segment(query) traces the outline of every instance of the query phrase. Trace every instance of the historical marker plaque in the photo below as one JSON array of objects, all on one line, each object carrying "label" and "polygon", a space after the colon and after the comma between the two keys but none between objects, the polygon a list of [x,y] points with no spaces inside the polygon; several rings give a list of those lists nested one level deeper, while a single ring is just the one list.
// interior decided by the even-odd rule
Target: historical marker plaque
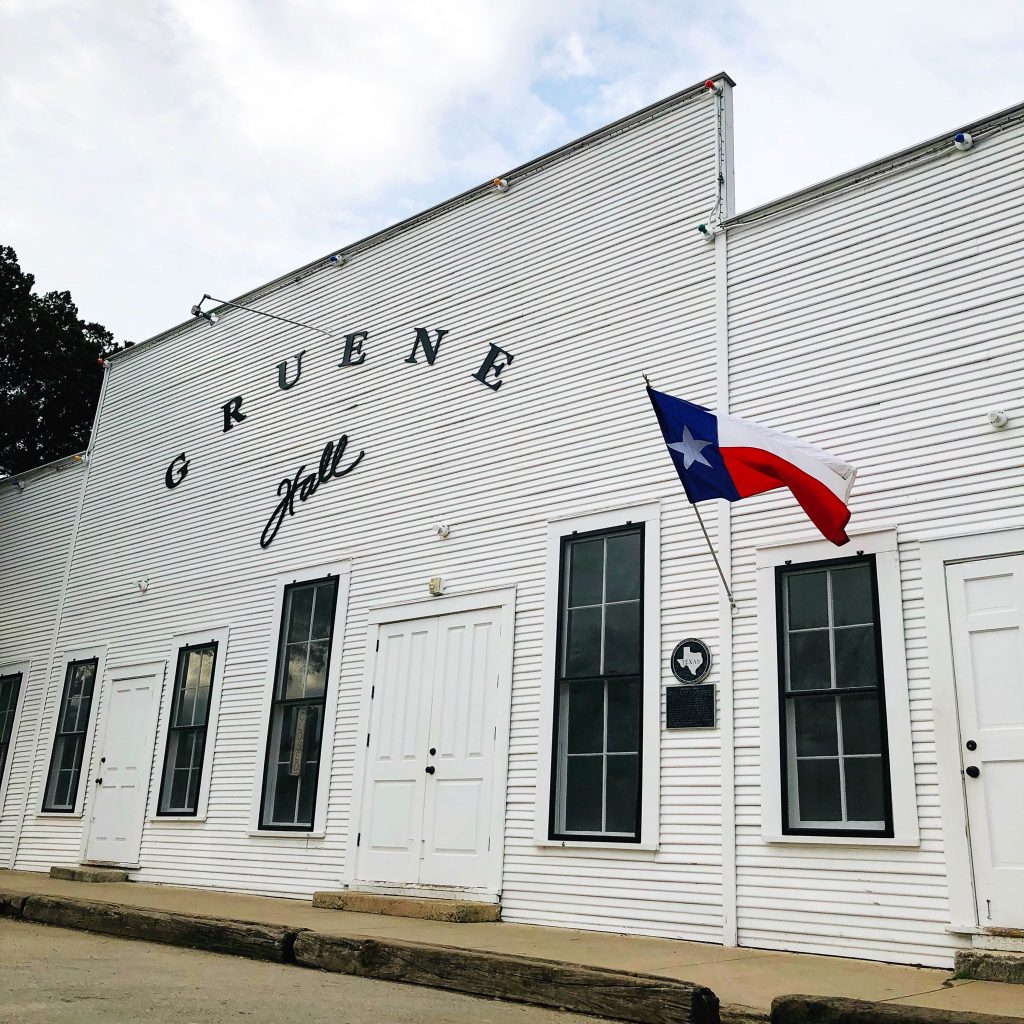
[{"label": "historical marker plaque", "polygon": [[716,703],[715,694],[716,688],[714,684],[690,684],[686,685],[671,686],[666,689],[666,728],[671,729],[704,728],[713,728],[716,724]]}]

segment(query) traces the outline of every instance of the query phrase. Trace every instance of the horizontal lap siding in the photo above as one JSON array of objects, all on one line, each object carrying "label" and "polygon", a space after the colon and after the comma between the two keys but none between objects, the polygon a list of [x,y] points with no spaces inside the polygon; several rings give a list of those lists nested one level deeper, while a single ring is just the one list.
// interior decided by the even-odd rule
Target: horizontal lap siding
[{"label": "horizontal lap siding", "polygon": [[44,690],[62,583],[67,566],[79,494],[85,474],[84,464],[68,463],[24,476],[22,491],[7,481],[0,491],[0,636],[0,664],[31,661],[30,675],[22,680],[22,710],[18,732],[13,736],[6,769],[8,784],[3,806],[0,810],[0,866],[8,867],[25,793],[25,787],[33,757],[33,744],[40,700]]},{"label": "horizontal lap siding", "polygon": [[739,934],[744,945],[948,966],[956,944],[950,936],[918,541],[923,532],[988,529],[1017,524],[1024,499],[1020,430],[994,431],[985,420],[988,409],[1002,406],[1019,421],[1024,383],[1024,300],[1019,289],[1024,262],[1020,241],[1024,215],[1024,131],[1018,126],[964,154],[954,152],[756,224],[734,226],[729,237],[730,410],[830,449],[858,466],[851,530],[899,525],[901,576],[920,841],[918,849],[765,844],[760,837],[759,689],[754,552],[758,546],[811,531],[788,495],[777,491],[734,507],[733,560],[739,613],[734,620]]},{"label": "horizontal lap siding", "polygon": [[[207,822],[147,822],[139,879],[304,897],[342,882],[357,748],[368,607],[425,596],[428,577],[442,575],[450,593],[511,584],[518,585],[503,900],[505,919],[713,939],[720,938],[720,768],[715,734],[664,734],[662,742],[662,847],[657,856],[539,850],[532,844],[547,522],[552,517],[663,497],[663,655],[683,634],[717,636],[718,596],[705,552],[664,453],[639,373],[709,403],[714,393],[714,254],[693,229],[715,202],[714,100],[702,94],[515,181],[508,193],[483,196],[355,255],[343,269],[325,269],[257,301],[259,308],[341,334],[366,329],[365,365],[340,369],[341,342],[230,309],[215,329],[203,323],[115,360],[99,431],[59,647],[107,641],[111,660],[163,658],[175,633],[230,626]],[[275,574],[351,558],[349,609],[342,650],[326,837],[285,839],[248,836],[252,780],[264,761],[258,741],[268,657],[278,628],[272,620]],[[257,545],[281,479],[317,462],[324,443],[345,433],[366,458],[350,476],[327,483],[288,520],[266,552]],[[48,867],[56,851],[76,860],[79,824],[38,820],[23,844],[20,867]],[[415,327],[448,328],[435,364],[406,365]],[[496,394],[473,379],[493,341],[514,354]],[[278,391],[275,365],[305,349],[302,380],[290,391]],[[164,488],[164,469],[183,450],[191,459],[190,475],[174,492]],[[242,394],[247,421],[222,433],[220,405]],[[451,524],[450,539],[438,540],[434,523]]]}]

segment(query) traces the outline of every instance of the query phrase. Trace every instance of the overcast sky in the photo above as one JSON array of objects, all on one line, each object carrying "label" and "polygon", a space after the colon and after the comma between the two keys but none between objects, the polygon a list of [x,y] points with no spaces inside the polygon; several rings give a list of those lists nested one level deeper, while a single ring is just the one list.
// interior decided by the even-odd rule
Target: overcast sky
[{"label": "overcast sky", "polygon": [[13,246],[41,289],[70,289],[84,318],[101,321],[120,339],[139,340],[182,321],[203,292],[231,297],[722,69],[734,77],[738,209],[746,209],[1024,99],[1024,2],[1020,0],[701,0],[451,0],[0,0],[0,242]]}]

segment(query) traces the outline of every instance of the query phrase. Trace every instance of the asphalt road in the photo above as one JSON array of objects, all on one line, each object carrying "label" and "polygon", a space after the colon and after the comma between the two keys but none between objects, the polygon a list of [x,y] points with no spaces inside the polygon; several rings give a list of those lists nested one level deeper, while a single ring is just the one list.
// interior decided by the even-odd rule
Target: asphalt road
[{"label": "asphalt road", "polygon": [[398,1024],[426,1021],[464,1024],[598,1024],[591,1018],[420,987],[358,978],[44,926],[0,919],[0,1022],[15,1024],[118,1024],[141,1021],[151,1024],[207,1024],[226,1021],[262,1024]]}]

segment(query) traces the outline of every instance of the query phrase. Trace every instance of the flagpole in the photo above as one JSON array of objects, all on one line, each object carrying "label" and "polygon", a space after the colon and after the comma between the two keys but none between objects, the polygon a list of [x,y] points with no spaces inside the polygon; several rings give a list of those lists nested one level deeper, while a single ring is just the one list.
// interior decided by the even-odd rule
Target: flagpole
[{"label": "flagpole", "polygon": [[696,515],[710,552],[713,558],[732,609],[736,610],[736,603],[723,571],[721,564],[712,544],[710,537],[704,523],[697,504],[691,502],[691,505]]},{"label": "flagpole", "polygon": [[[697,504],[691,500],[684,481],[684,491],[696,515],[708,547],[714,561],[731,607],[734,612],[737,606],[709,534],[704,523]],[[649,392],[651,388],[649,376],[645,373],[641,373]]]}]

